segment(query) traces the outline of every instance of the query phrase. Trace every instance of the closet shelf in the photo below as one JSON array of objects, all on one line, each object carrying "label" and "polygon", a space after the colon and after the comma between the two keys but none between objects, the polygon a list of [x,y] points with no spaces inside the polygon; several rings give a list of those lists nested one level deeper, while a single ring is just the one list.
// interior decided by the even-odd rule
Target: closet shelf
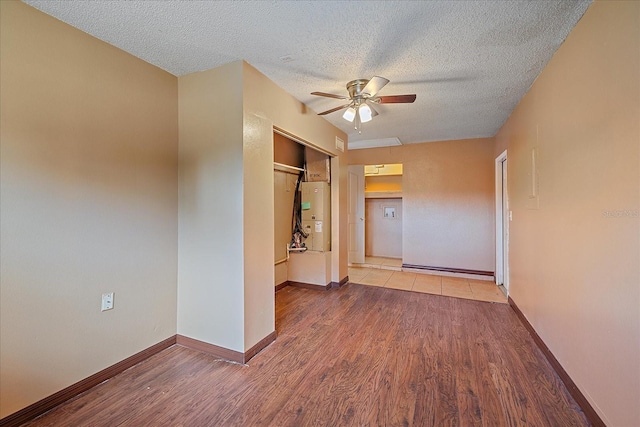
[{"label": "closet shelf", "polygon": [[400,191],[380,191],[376,192],[372,191],[369,192],[365,191],[365,199],[368,198],[373,198],[371,199],[380,198],[402,198],[402,192]]}]

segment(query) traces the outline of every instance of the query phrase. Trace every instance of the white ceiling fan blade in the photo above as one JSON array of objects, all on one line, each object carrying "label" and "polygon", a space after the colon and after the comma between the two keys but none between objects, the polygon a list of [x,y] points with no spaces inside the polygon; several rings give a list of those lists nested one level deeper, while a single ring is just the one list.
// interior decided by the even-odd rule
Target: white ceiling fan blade
[{"label": "white ceiling fan blade", "polygon": [[362,91],[363,94],[367,94],[371,97],[375,96],[378,91],[382,89],[385,85],[389,83],[389,80],[385,78],[377,76],[374,76],[367,84]]}]

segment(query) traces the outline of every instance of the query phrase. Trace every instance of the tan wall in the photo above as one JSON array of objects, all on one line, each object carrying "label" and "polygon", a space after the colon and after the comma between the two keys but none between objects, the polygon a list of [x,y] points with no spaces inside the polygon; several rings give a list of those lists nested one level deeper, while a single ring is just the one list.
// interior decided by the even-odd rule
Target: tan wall
[{"label": "tan wall", "polygon": [[494,225],[494,142],[492,138],[434,142],[391,147],[349,151],[349,164],[360,164],[403,163],[402,185],[403,207],[403,262],[409,264],[490,271],[494,271],[495,248]]},{"label": "tan wall", "polygon": [[[366,217],[365,230],[365,255],[368,256],[402,258],[402,199],[397,198],[393,199],[365,199],[365,213]],[[384,217],[384,207],[395,208],[395,217]]]},{"label": "tan wall", "polygon": [[305,147],[302,145],[286,137],[276,133],[273,134],[274,141],[274,162],[296,167],[301,168],[304,166]]},{"label": "tan wall", "polygon": [[[307,114],[301,104],[247,63],[239,61],[210,70],[179,77],[180,169],[180,216],[178,300],[178,333],[240,352],[246,351],[275,330],[274,299],[273,285],[275,280],[274,257],[274,126],[284,129],[326,151],[338,155],[335,149],[335,136],[346,138],[344,134],[315,114]],[[335,182],[333,187],[339,193],[341,182]],[[337,206],[335,221],[342,221]],[[345,260],[343,275],[347,275]],[[339,243],[335,256],[340,254]]]},{"label": "tan wall", "polygon": [[[0,225],[1,229],[0,268],[0,418],[14,412],[122,360],[176,333],[177,197],[177,78],[20,2],[2,1],[0,5],[0,154]],[[101,293],[115,291],[115,309],[100,312]]]},{"label": "tan wall", "polygon": [[506,150],[508,145],[508,140],[505,138],[495,138],[494,157],[496,158]]},{"label": "tan wall", "polygon": [[[335,127],[312,111],[308,111],[305,106],[250,65],[245,63],[244,71],[245,115],[252,115],[265,118],[278,128],[286,131],[317,149],[333,156],[331,165],[332,211],[332,235],[331,276],[333,281],[339,281],[348,276],[346,238],[347,220],[346,213],[347,201],[346,197],[347,179],[347,154],[336,149],[336,137],[341,138],[347,144],[347,135]],[[266,144],[266,135],[263,140]]]},{"label": "tan wall", "polygon": [[[178,334],[240,352],[245,352],[243,336],[243,284],[244,280],[243,227],[244,206],[243,195],[243,127],[242,102],[242,63],[236,62],[206,71],[179,77],[179,252],[178,275]],[[271,155],[265,160],[270,163]],[[274,173],[270,164],[270,174]]]},{"label": "tan wall", "polygon": [[243,235],[244,249],[244,340],[245,352],[275,330],[275,299],[273,286],[275,281],[274,254],[274,211],[273,134],[273,124],[271,120],[255,111],[250,101],[255,94],[248,87],[252,74],[246,71],[251,67],[243,61],[243,118],[244,122],[243,133],[243,190],[245,214]]},{"label": "tan wall", "polygon": [[[274,228],[275,232],[274,245],[274,261],[277,262],[287,258],[287,251],[286,246],[291,241],[292,227],[292,215],[296,184],[298,176],[297,171],[285,172],[276,169],[274,172]],[[281,135],[274,133],[274,162],[300,168],[304,167],[304,159],[305,151],[304,146]],[[276,281],[276,285],[283,282]]]},{"label": "tan wall", "polygon": [[[331,224],[332,244],[331,249],[331,280],[338,283],[348,277],[348,229],[347,220],[348,198],[348,154],[346,153],[331,158],[331,209],[332,213]],[[348,142],[345,138],[345,147]]]},{"label": "tan wall", "polygon": [[283,263],[276,264],[275,267],[275,274],[274,272],[275,278],[274,283],[276,286],[288,281],[288,262],[281,262]]},{"label": "tan wall", "polygon": [[[640,2],[596,2],[592,4],[497,135],[497,144],[508,144],[509,192],[513,217],[510,242],[511,296],[555,356],[609,426],[640,426],[640,214],[640,177],[639,173],[640,115]],[[530,199],[532,183],[531,151],[536,148],[538,201]]]},{"label": "tan wall", "polygon": [[294,199],[297,179],[297,175],[280,171],[274,171],[274,263],[287,258],[287,244],[290,243],[292,235],[292,216]]},{"label": "tan wall", "polygon": [[[273,267],[273,125],[285,129],[332,155],[333,200],[331,274],[336,281],[346,276],[346,155],[335,150],[335,138],[347,136],[313,113],[246,63],[238,62],[204,73],[177,78],[18,2],[2,2],[2,116],[1,121],[2,185],[1,380],[0,416],[4,416],[57,391],[178,332],[191,337],[243,352],[274,330]],[[100,294],[109,291],[116,291],[115,310],[104,313],[99,312]]]}]

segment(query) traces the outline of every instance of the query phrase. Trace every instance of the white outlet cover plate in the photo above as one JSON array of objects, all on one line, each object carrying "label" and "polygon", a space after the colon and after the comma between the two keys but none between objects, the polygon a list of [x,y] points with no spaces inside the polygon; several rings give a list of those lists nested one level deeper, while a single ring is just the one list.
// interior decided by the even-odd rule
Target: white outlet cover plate
[{"label": "white outlet cover plate", "polygon": [[102,294],[102,298],[101,311],[104,311],[113,309],[114,299],[114,294],[115,293],[112,292],[108,293]]}]

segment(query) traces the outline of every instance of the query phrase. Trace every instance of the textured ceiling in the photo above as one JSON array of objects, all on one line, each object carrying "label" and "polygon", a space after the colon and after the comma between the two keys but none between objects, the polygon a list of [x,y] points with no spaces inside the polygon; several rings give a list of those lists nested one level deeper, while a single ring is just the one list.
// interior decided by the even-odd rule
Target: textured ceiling
[{"label": "textured ceiling", "polygon": [[380,115],[362,126],[362,134],[358,134],[337,112],[324,117],[349,134],[349,141],[397,138],[403,143],[493,136],[588,7],[590,0],[530,1],[139,1],[84,1],[26,0],[25,2],[65,22],[178,76],[215,67],[239,59],[246,60],[314,111],[319,112],[342,104],[341,100],[311,96],[309,92],[320,91],[346,95],[345,84],[350,80],[378,75],[392,80],[379,95],[417,93],[415,104],[379,105]]}]

